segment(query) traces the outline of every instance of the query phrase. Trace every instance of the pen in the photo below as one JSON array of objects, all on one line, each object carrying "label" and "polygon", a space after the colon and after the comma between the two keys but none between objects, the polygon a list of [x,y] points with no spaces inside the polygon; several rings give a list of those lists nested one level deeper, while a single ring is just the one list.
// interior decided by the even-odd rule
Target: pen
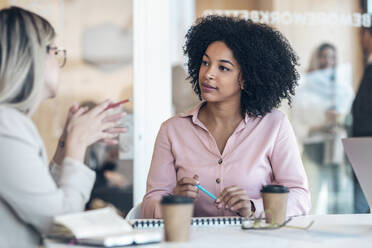
[{"label": "pen", "polygon": [[217,198],[203,187],[199,184],[197,184],[196,187],[198,188],[214,200],[215,200],[216,202]]},{"label": "pen", "polygon": [[109,109],[117,107],[122,104],[126,103],[130,101],[130,99],[126,99],[119,102],[110,104],[109,104],[104,111],[108,110]]}]

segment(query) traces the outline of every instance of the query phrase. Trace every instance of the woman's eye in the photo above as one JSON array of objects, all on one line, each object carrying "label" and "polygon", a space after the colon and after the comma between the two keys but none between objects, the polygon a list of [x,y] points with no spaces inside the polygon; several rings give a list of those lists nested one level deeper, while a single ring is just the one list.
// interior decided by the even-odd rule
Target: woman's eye
[{"label": "woman's eye", "polygon": [[219,66],[219,69],[222,71],[230,71],[230,69],[224,66]]},{"label": "woman's eye", "polygon": [[210,64],[208,62],[203,60],[202,63],[203,65],[208,66]]}]

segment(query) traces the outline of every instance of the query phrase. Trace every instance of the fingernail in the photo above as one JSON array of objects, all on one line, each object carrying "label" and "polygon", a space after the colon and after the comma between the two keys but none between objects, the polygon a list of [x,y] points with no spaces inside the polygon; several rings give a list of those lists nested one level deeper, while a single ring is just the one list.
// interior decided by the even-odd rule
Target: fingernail
[{"label": "fingernail", "polygon": [[217,197],[216,203],[220,203],[220,199],[218,198]]},{"label": "fingernail", "polygon": [[233,207],[230,208],[231,211],[235,211],[235,208]]}]

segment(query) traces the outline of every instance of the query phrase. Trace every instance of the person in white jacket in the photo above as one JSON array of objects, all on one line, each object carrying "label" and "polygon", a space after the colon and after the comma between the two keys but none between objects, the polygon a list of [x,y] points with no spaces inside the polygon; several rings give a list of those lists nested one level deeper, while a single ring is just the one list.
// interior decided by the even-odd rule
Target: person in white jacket
[{"label": "person in white jacket", "polygon": [[114,114],[106,109],[112,101],[107,100],[90,110],[73,105],[70,109],[65,128],[52,163],[48,168],[46,151],[38,131],[30,118],[42,101],[55,96],[57,91],[59,68],[66,63],[66,52],[57,48],[54,43],[55,33],[54,29],[48,21],[33,13],[16,7],[0,10],[0,246],[9,248],[38,247],[41,243],[41,237],[50,230],[54,216],[83,210],[85,204],[88,200],[95,178],[94,172],[83,164],[85,150],[90,144],[101,140],[112,144],[117,142],[116,136],[126,130],[118,126],[118,121],[125,114],[121,112]]}]

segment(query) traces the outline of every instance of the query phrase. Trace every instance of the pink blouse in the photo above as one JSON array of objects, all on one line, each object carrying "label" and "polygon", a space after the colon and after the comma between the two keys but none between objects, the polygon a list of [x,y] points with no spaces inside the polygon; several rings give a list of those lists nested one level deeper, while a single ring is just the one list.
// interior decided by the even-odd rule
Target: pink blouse
[{"label": "pink blouse", "polygon": [[[263,204],[260,191],[263,185],[270,184],[280,184],[286,186],[290,189],[288,201],[287,216],[304,215],[308,213],[311,206],[307,178],[303,166],[293,130],[286,116],[278,110],[274,110],[263,117],[252,118],[247,115],[229,138],[221,155],[212,135],[198,118],[199,109],[202,105],[200,104],[186,113],[178,115],[163,123],[157,137],[150,169],[147,180],[147,191],[142,203],[142,218],[162,218],[159,202],[162,196],[172,194],[177,181],[184,177],[192,177],[197,173],[201,185],[217,197],[227,187],[235,185],[245,189],[256,207],[256,217],[263,211]],[[217,209],[212,198],[200,191],[195,202],[194,216],[232,216],[237,214],[226,209]]]}]

